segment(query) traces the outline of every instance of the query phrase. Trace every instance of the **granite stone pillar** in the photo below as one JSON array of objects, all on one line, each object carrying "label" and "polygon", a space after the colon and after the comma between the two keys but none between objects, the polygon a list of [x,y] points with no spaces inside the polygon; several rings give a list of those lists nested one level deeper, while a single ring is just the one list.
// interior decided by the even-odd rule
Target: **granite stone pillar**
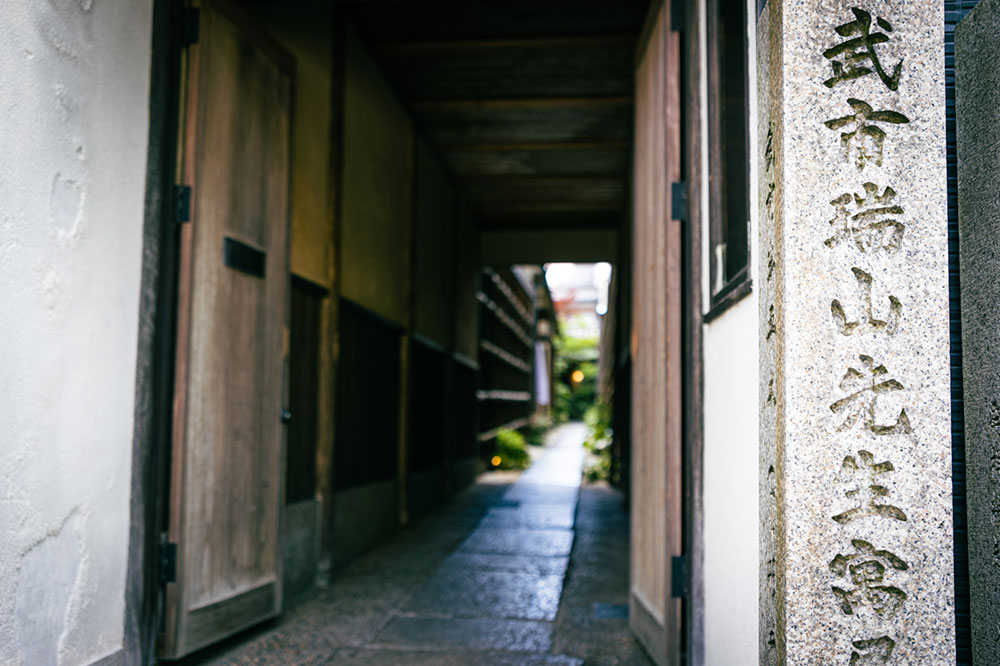
[{"label": "granite stone pillar", "polygon": [[955,663],[946,197],[943,5],[940,0],[822,1],[767,0],[757,25],[759,105],[758,154],[761,387],[761,664],[939,666]]},{"label": "granite stone pillar", "polygon": [[975,664],[1000,664],[1000,334],[1000,150],[1000,0],[982,0],[956,29],[956,98],[963,344],[969,556],[973,656]]}]

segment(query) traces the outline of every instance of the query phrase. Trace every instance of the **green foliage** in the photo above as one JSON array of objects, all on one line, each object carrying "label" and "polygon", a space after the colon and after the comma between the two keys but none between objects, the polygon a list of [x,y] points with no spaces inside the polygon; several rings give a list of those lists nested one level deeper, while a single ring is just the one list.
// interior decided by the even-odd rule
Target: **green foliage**
[{"label": "green foliage", "polygon": [[[560,422],[570,420],[582,420],[587,409],[593,405],[596,399],[596,390],[598,343],[597,338],[580,338],[560,337],[555,342],[555,359],[554,363],[555,389],[553,409],[556,420]],[[575,383],[572,378],[576,371],[582,372],[583,380]]]},{"label": "green foliage", "polygon": [[610,480],[611,470],[611,446],[613,442],[614,433],[611,424],[612,415],[610,405],[602,403],[598,403],[589,408],[584,416],[584,420],[588,433],[584,446],[590,455],[585,464],[584,475],[589,481],[604,480]]},{"label": "green foliage", "polygon": [[539,420],[531,425],[527,430],[525,437],[526,442],[532,446],[541,446],[545,444],[545,439],[546,435],[553,425],[550,420],[546,418],[545,420]]},{"label": "green foliage", "polygon": [[527,451],[525,439],[521,433],[515,430],[500,429],[496,438],[496,454],[500,459],[500,463],[496,466],[502,469],[513,469],[518,470],[526,468],[530,462],[530,457]]}]

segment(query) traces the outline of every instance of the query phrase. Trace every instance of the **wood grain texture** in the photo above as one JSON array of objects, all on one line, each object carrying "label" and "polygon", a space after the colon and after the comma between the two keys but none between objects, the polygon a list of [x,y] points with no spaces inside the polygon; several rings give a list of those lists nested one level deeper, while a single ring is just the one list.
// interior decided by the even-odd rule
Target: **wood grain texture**
[{"label": "wood grain texture", "polygon": [[638,60],[636,83],[636,134],[634,196],[634,297],[632,355],[634,360],[633,383],[632,561],[631,572],[631,594],[635,617],[646,620],[632,626],[658,664],[679,664],[681,659],[681,601],[670,597],[670,557],[682,554],[682,512],[683,500],[682,433],[682,225],[672,218],[668,196],[670,183],[680,179],[680,114],[679,37],[666,26],[667,8],[661,6],[655,15],[647,43]]},{"label": "wood grain texture", "polygon": [[[178,544],[177,582],[168,586],[163,657],[178,657],[280,612],[279,515],[283,492],[283,428],[279,420],[285,384],[288,277],[288,207],[292,73],[275,45],[259,46],[260,37],[246,28],[238,13],[219,2],[202,2],[200,40],[188,53],[187,106],[184,151],[184,177],[193,186],[192,219],[182,232],[181,265],[170,527],[170,539]],[[222,255],[223,237],[229,236],[266,253],[266,280],[225,267]]]}]

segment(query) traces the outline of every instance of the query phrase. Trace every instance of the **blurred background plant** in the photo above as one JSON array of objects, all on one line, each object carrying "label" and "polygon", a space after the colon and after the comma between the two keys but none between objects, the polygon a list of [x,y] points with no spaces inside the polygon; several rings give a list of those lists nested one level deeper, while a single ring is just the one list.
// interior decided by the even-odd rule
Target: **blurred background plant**
[{"label": "blurred background plant", "polygon": [[519,431],[508,429],[500,429],[497,434],[496,441],[496,450],[491,462],[494,468],[510,470],[519,470],[524,469],[530,464],[530,456],[526,448],[525,438]]},{"label": "blurred background plant", "polygon": [[591,406],[584,415],[584,422],[587,428],[587,439],[583,442],[588,454],[584,466],[584,476],[589,481],[605,481],[618,482],[611,478],[612,471],[611,458],[611,449],[614,439],[614,432],[611,426],[612,410],[609,404],[599,402]]},{"label": "blurred background plant", "polygon": [[524,438],[527,443],[532,446],[543,446],[546,442],[547,433],[552,429],[553,425],[551,418],[537,418],[532,421],[531,425],[527,427]]},{"label": "blurred background plant", "polygon": [[588,409],[594,405],[596,398],[598,339],[561,336],[555,342],[554,374],[555,378],[555,398],[553,404],[553,414],[555,422],[576,421],[582,420]]}]

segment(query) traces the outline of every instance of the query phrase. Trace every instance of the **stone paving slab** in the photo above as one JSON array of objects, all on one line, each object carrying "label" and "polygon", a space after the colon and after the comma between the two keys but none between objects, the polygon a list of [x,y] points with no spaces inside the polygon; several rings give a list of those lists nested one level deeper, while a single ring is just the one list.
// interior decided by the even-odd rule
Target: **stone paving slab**
[{"label": "stone paving slab", "polygon": [[542,575],[504,571],[474,570],[464,571],[451,568],[442,568],[419,590],[404,608],[408,613],[445,614],[456,616],[490,618],[519,618],[537,620],[554,620],[558,610],[563,580],[563,575]]},{"label": "stone paving slab", "polygon": [[413,651],[384,649],[338,650],[327,664],[339,666],[583,666],[585,660],[571,657],[530,654],[508,654],[492,652],[455,651],[441,652]]},{"label": "stone paving slab", "polygon": [[506,555],[457,552],[449,556],[442,564],[442,567],[453,567],[469,570],[478,569],[516,572],[529,574],[550,575],[565,575],[569,561],[568,557],[556,557],[517,555]]},{"label": "stone paving slab", "polygon": [[522,503],[551,504],[563,504],[575,506],[578,494],[578,488],[572,487],[541,484],[530,484],[526,483],[521,485],[514,485],[504,496],[504,500],[515,501]]},{"label": "stone paving slab", "polygon": [[517,507],[495,507],[490,509],[479,525],[480,528],[507,528],[512,527],[570,529],[574,528],[574,506],[570,504],[525,504]]},{"label": "stone paving slab", "polygon": [[570,530],[507,528],[479,528],[459,547],[458,552],[471,552],[516,555],[567,556],[571,551],[574,533]]},{"label": "stone paving slab", "polygon": [[590,531],[577,529],[553,638],[553,652],[583,657],[584,663],[605,666],[653,666],[651,661],[628,628],[628,618],[606,611],[628,605],[629,575],[629,538],[627,530],[601,529],[602,524],[627,524],[628,519],[620,493],[604,484],[582,486],[576,518],[576,525],[585,524],[598,528]]},{"label": "stone paving slab", "polygon": [[395,617],[379,635],[373,645],[377,647],[419,647],[438,650],[457,648],[480,650],[497,650],[527,652],[548,652],[551,647],[552,623],[512,620],[409,617]]}]

